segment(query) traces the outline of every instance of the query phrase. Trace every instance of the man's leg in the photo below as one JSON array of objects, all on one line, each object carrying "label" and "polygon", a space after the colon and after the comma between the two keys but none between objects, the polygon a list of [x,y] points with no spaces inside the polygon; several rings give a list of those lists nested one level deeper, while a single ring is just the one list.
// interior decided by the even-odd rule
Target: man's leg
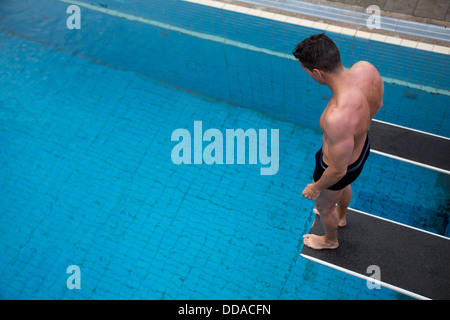
[{"label": "man's leg", "polygon": [[346,212],[352,198],[352,189],[350,184],[343,189],[343,193],[337,204],[337,210],[339,217],[339,227],[343,227],[347,225],[347,223],[345,217]]},{"label": "man's leg", "polygon": [[308,234],[304,235],[304,244],[314,249],[336,249],[339,245],[337,236],[337,232],[339,221],[339,216],[336,208],[336,204],[341,197],[344,191],[342,190],[337,191],[327,190],[322,190],[316,201],[316,209],[319,210],[322,227],[325,233],[324,237],[312,234]]}]

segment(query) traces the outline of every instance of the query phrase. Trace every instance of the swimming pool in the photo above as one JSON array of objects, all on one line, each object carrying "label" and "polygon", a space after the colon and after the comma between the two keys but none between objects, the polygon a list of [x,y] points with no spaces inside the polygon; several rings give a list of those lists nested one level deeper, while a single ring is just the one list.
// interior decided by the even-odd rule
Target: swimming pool
[{"label": "swimming pool", "polygon": [[[304,260],[298,256],[301,245],[300,239],[312,222],[311,203],[300,196],[301,188],[311,180],[314,153],[321,145],[316,121],[331,92],[307,79],[293,60],[276,53],[289,53],[311,30],[272,20],[179,1],[152,2],[153,7],[142,10],[142,2],[106,1],[95,10],[82,8],[82,29],[66,30],[67,3],[27,1],[21,4],[11,2],[3,5],[8,18],[1,20],[1,61],[4,71],[0,78],[4,90],[1,96],[1,204],[0,241],[4,254],[0,260],[0,282],[2,298],[37,299],[400,299],[405,297],[387,289],[368,290],[365,282]],[[448,175],[372,153],[362,175],[355,185],[352,207],[448,236]],[[170,157],[173,144],[169,137],[176,128],[185,128],[193,132],[195,120],[202,120],[204,128],[280,129],[280,166],[277,175],[260,176],[258,165],[174,165]],[[416,56],[427,55],[428,70],[444,68],[438,76],[429,71],[417,81],[421,69],[405,72],[386,63],[383,75],[388,78],[408,74],[408,78],[387,85],[384,111],[380,119],[445,136],[449,135],[446,56],[433,52],[418,52]],[[358,45],[371,43],[364,59],[387,61],[368,53],[377,48],[375,43],[332,33],[348,65],[362,58]],[[81,290],[68,290],[66,268],[77,264],[81,271]],[[433,84],[442,94],[400,86],[401,81]],[[131,14],[142,13],[146,20],[124,19],[105,9]],[[396,48],[395,57],[403,61],[408,48]],[[16,24],[23,15],[33,17],[30,23]],[[390,45],[383,45],[384,58],[390,56]],[[390,99],[395,100],[395,108],[388,108]]]}]

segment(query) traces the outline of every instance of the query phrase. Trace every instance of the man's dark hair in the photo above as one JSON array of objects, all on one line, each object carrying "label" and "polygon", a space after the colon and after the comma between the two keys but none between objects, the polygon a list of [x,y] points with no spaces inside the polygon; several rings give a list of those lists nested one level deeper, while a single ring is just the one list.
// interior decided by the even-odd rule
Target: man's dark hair
[{"label": "man's dark hair", "polygon": [[297,45],[293,54],[301,63],[303,66],[311,71],[314,69],[318,69],[325,72],[333,72],[341,63],[340,54],[338,49],[334,42],[329,37],[323,33],[319,34],[313,35],[305,39]]}]

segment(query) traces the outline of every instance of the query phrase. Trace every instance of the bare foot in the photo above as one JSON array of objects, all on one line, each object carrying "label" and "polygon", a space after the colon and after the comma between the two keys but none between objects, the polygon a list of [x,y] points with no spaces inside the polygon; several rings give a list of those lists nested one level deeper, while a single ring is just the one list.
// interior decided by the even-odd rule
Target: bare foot
[{"label": "bare foot", "polygon": [[[344,217],[341,219],[340,217],[338,225],[340,227],[345,227],[347,224],[347,222],[345,218],[345,214]],[[320,214],[318,210],[316,209],[318,208],[314,208],[313,211],[316,215],[320,216]]]},{"label": "bare foot", "polygon": [[326,240],[325,236],[320,236],[312,234],[307,234],[303,236],[305,245],[313,249],[321,250],[322,249],[336,249],[339,245],[338,241],[337,240],[334,242],[330,242]]}]

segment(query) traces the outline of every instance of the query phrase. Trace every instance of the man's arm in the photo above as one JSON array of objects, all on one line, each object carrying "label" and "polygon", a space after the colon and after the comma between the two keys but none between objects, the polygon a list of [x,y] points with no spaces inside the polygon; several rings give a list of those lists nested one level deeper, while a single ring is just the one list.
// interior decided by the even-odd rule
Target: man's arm
[{"label": "man's arm", "polygon": [[345,175],[353,152],[354,144],[354,138],[353,131],[351,127],[351,120],[344,116],[338,115],[337,116],[333,115],[324,121],[323,129],[324,131],[324,139],[326,139],[328,147],[327,158],[327,164],[328,166],[319,180],[307,186],[303,192],[304,196],[309,199],[315,200],[321,191],[335,184]]}]

